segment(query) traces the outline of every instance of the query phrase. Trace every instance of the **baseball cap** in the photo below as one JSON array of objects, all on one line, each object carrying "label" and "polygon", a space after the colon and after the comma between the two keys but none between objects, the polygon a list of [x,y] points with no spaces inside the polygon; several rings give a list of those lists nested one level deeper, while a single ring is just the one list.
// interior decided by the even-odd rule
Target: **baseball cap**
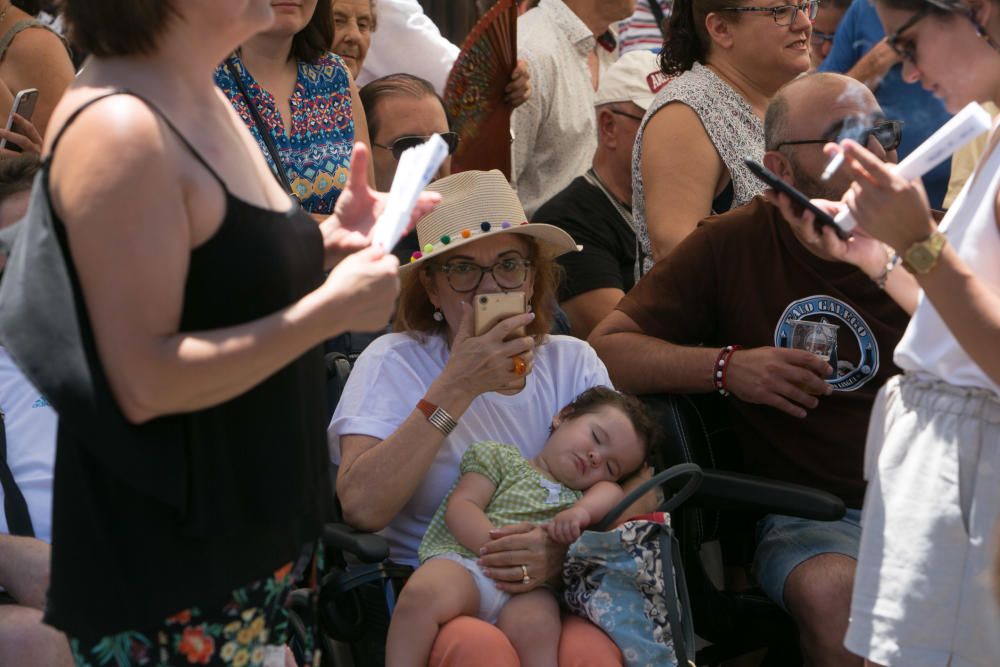
[{"label": "baseball cap", "polygon": [[603,73],[596,95],[595,106],[618,102],[631,101],[644,110],[648,109],[656,94],[670,80],[660,69],[657,54],[646,50],[636,50],[624,54]]}]

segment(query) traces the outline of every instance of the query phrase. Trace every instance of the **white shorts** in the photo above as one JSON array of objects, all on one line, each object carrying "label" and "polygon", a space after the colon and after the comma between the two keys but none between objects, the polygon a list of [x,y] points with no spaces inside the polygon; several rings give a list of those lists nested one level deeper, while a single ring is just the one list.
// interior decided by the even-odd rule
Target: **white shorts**
[{"label": "white shorts", "polygon": [[469,571],[479,592],[479,609],[476,617],[492,624],[496,623],[501,610],[510,599],[511,595],[496,588],[496,582],[484,574],[475,560],[451,552],[434,556],[430,560],[442,559],[456,562]]},{"label": "white shorts", "polygon": [[994,667],[1000,663],[1000,619],[991,574],[997,547],[995,532],[1000,504],[1000,399],[990,391],[957,387],[909,374],[892,378],[880,392],[873,407],[865,455],[865,476],[869,481],[863,508],[861,544],[853,592],[850,625],[844,643],[850,651],[884,665],[974,667]]}]

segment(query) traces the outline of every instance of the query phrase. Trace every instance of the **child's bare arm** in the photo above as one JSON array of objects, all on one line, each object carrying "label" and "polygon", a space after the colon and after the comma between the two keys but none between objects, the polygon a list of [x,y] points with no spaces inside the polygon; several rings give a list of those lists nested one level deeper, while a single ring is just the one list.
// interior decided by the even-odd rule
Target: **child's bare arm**
[{"label": "child's bare arm", "polygon": [[448,502],[444,517],[447,526],[459,543],[474,553],[479,553],[480,548],[490,539],[489,533],[494,527],[486,516],[484,511],[496,489],[495,484],[483,474],[468,471],[461,476]]},{"label": "child's bare arm", "polygon": [[567,544],[571,543],[580,537],[582,530],[603,518],[624,496],[624,492],[618,484],[612,482],[602,481],[596,483],[584,493],[583,497],[570,508],[556,515],[547,526],[548,533],[552,539]]}]

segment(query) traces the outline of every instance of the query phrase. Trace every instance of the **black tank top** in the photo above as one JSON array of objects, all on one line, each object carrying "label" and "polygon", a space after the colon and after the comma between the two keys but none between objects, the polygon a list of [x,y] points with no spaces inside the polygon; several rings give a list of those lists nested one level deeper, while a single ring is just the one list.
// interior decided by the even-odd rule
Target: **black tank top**
[{"label": "black tank top", "polygon": [[[35,184],[32,200],[0,288],[0,334],[21,368],[50,400],[59,414],[53,517],[52,569],[46,621],[76,638],[91,640],[122,631],[154,627],[171,614],[193,606],[205,609],[220,608],[232,590],[268,575],[298,554],[302,545],[317,538],[331,494],[327,472],[325,385],[321,349],[314,348],[237,398],[208,409],[159,418],[137,426],[126,421],[115,402],[102,369],[63,226],[52,210],[48,185],[50,163],[58,144],[58,136]],[[283,309],[317,287],[323,280],[323,242],[316,223],[297,207],[286,214],[259,208],[232,196],[219,176],[156,107],[143,100],[225,190],[227,212],[216,234],[190,252],[180,331],[203,331],[245,323]],[[115,91],[86,103],[69,118],[60,134],[84,108],[108,96],[131,92]]]}]

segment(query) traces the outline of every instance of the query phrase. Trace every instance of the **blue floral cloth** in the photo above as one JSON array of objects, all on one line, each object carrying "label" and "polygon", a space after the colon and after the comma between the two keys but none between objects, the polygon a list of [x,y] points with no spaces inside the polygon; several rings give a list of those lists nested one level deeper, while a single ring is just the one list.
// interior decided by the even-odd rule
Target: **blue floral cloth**
[{"label": "blue floral cloth", "polygon": [[[273,96],[258,84],[236,53],[230,60],[236,73],[244,83],[263,121],[269,128],[293,192],[307,212],[330,214],[346,183],[355,134],[349,73],[340,56],[328,53],[313,62],[299,61],[296,85],[289,102],[291,111],[290,132],[286,133]],[[272,159],[235,81],[223,65],[215,71],[215,83],[223,91],[254,136],[270,166],[274,168]]]},{"label": "blue floral cloth", "polygon": [[[572,544],[564,561],[563,578],[566,585],[564,600],[573,613],[588,619],[605,631],[620,649],[628,667],[655,667],[678,664],[668,611],[667,595],[677,598],[678,594],[673,585],[676,576],[684,577],[679,569],[665,579],[661,537],[661,530],[668,529],[669,516],[663,513],[661,521],[632,520],[609,532],[585,531],[579,540]],[[683,609],[680,614],[687,614],[689,610]]]}]

